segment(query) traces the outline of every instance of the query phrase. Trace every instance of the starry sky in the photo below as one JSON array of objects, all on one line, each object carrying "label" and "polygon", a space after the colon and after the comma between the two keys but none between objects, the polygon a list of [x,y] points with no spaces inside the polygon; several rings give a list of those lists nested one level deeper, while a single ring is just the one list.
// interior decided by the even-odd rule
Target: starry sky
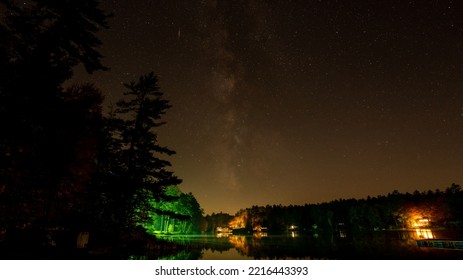
[{"label": "starry sky", "polygon": [[207,214],[221,211],[233,214],[240,209],[256,205],[319,203],[336,199],[384,195],[395,190],[402,192],[444,189],[452,183],[463,184],[463,4],[459,1],[369,1],[365,0],[347,1],[276,1],[254,0],[233,1],[217,0],[186,1],[158,0],[101,0],[102,8],[111,13],[110,29],[99,33],[103,45],[100,50],[105,57],[102,62],[112,70],[87,76],[79,67],[72,82],[91,81],[106,94],[105,106],[113,104],[123,96],[124,89],[121,83],[136,80],[140,75],[153,71],[158,75],[161,89],[172,106],[165,117],[167,124],[158,130],[159,142],[178,152],[170,159],[174,173],[184,181],[179,187],[185,192],[192,192]]}]

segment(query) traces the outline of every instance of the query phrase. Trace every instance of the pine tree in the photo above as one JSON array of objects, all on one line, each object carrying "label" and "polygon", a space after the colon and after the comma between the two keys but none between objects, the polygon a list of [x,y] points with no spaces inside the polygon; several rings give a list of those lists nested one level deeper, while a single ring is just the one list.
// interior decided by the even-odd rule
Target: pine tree
[{"label": "pine tree", "polygon": [[118,186],[114,191],[121,204],[124,218],[130,224],[130,219],[136,208],[138,209],[148,202],[144,196],[147,192],[154,196],[161,196],[167,186],[179,184],[181,181],[167,168],[171,166],[170,162],[163,158],[175,154],[172,150],[162,146],[158,143],[155,129],[164,124],[161,118],[171,106],[167,100],[163,98],[163,93],[159,90],[157,77],[152,73],[140,77],[138,81],[124,85],[129,91],[124,94],[129,100],[122,100],[117,103],[116,113],[118,117],[114,122],[115,126],[111,134],[117,144],[116,156],[114,160],[118,162],[117,170],[115,174],[120,178]]}]

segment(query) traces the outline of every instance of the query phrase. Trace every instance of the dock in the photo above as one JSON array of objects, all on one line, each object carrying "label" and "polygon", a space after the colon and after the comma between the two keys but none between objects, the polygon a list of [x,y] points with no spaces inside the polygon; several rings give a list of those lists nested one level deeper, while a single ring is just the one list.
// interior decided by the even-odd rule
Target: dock
[{"label": "dock", "polygon": [[448,249],[451,250],[463,250],[463,241],[454,240],[436,239],[423,239],[421,240],[417,240],[417,243],[418,247],[423,248]]}]

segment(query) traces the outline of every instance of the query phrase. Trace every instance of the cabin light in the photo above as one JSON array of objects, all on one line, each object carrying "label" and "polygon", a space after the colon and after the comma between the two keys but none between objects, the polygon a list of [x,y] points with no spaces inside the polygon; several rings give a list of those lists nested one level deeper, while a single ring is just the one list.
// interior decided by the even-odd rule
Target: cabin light
[{"label": "cabin light", "polygon": [[430,225],[430,219],[426,217],[417,217],[414,219],[412,219],[412,226],[415,227],[425,227]]}]

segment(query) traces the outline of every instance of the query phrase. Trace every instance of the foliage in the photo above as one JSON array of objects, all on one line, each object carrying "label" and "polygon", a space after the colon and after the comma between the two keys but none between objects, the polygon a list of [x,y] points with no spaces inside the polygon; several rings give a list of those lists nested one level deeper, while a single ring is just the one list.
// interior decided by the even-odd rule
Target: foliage
[{"label": "foliage", "polygon": [[167,229],[175,221],[183,225],[181,232],[194,232],[201,222],[202,210],[192,194],[184,194],[174,187],[166,188],[181,182],[169,169],[170,163],[165,159],[175,152],[158,144],[156,129],[165,123],[160,120],[171,106],[159,90],[157,78],[153,73],[141,76],[139,80],[126,84],[125,98],[117,103],[117,107],[105,118],[102,114],[103,93],[91,84],[74,85],[64,90],[63,84],[71,78],[75,67],[81,65],[90,73],[107,69],[101,62],[102,57],[97,48],[102,44],[95,33],[108,27],[107,20],[109,15],[100,9],[97,0],[40,0],[20,1],[0,0],[0,126],[2,130],[0,137],[0,223],[1,241],[8,240],[18,231],[37,231],[37,240],[51,240],[34,242],[39,248],[56,242],[50,236],[51,231],[77,232],[82,231],[104,232],[113,245],[118,242],[122,244],[125,236],[131,236],[126,229],[134,230],[137,222],[147,223],[146,217],[160,214],[168,220]]},{"label": "foliage", "polygon": [[186,234],[198,232],[200,231],[200,224],[202,217],[202,210],[199,204],[195,198],[191,193],[185,194],[181,192],[177,186],[169,186],[164,193],[165,194],[162,198],[153,196],[145,195],[145,197],[153,197],[148,200],[150,210],[140,209],[137,211],[140,223],[150,234],[161,233],[179,233]]},{"label": "foliage", "polygon": [[463,206],[463,192],[459,185],[453,184],[443,192],[439,190],[434,191],[407,193],[401,193],[394,191],[386,196],[370,197],[366,199],[358,199],[337,200],[330,202],[318,204],[309,204],[297,206],[268,205],[264,207],[256,206],[238,211],[228,224],[234,228],[255,228],[259,226],[267,227],[271,232],[279,232],[289,230],[291,226],[296,226],[299,230],[316,231],[348,230],[353,231],[370,231],[384,229],[416,227],[416,219],[425,218],[431,219],[431,226],[458,226],[463,224],[462,216]]},{"label": "foliage", "polygon": [[230,222],[234,217],[232,215],[225,213],[219,212],[221,213],[212,213],[211,215],[207,215],[204,217],[202,227],[201,226],[202,231],[207,232],[213,232],[215,231],[217,227],[228,227]]},{"label": "foliage", "polygon": [[96,49],[101,45],[95,33],[107,27],[106,22],[107,15],[99,9],[97,1],[78,1],[36,0],[18,3],[14,1],[2,0],[0,31],[0,125],[2,129],[0,140],[0,152],[3,156],[0,161],[0,200],[2,214],[0,228],[16,228],[45,227],[61,222],[65,213],[77,210],[83,198],[85,181],[93,168],[90,159],[95,151],[94,139],[101,119],[101,111],[102,93],[90,85],[81,85],[65,90],[61,87],[72,75],[72,69],[79,64],[84,65],[89,72],[106,69],[100,62],[101,56]]},{"label": "foliage", "polygon": [[116,225],[133,226],[133,214],[135,210],[142,211],[149,211],[150,207],[149,200],[155,198],[166,195],[165,191],[167,186],[179,184],[181,181],[166,168],[171,166],[170,162],[161,157],[173,155],[175,152],[165,147],[159,145],[155,129],[165,123],[159,120],[170,107],[169,102],[163,98],[163,93],[158,90],[157,77],[152,73],[140,77],[138,81],[125,84],[128,91],[124,94],[127,98],[118,102],[115,112],[106,120],[106,129],[101,136],[101,141],[106,144],[102,146],[99,170],[96,179],[98,186],[106,196],[104,203],[108,206],[113,205],[115,210],[112,214],[107,211],[112,207],[104,207],[106,214],[100,213],[105,216],[112,216]]},{"label": "foliage", "polygon": [[107,21],[108,15],[101,10],[97,1],[93,0],[82,1],[78,0],[34,0],[18,3],[14,1],[2,0],[7,9],[5,15],[4,40],[8,41],[6,49],[11,75],[8,80],[15,82],[20,78],[32,78],[35,83],[41,82],[42,86],[47,85],[57,87],[72,76],[72,69],[81,62],[90,74],[96,70],[107,69],[101,63],[102,56],[97,49],[102,43],[96,36],[97,31],[108,28]]}]

